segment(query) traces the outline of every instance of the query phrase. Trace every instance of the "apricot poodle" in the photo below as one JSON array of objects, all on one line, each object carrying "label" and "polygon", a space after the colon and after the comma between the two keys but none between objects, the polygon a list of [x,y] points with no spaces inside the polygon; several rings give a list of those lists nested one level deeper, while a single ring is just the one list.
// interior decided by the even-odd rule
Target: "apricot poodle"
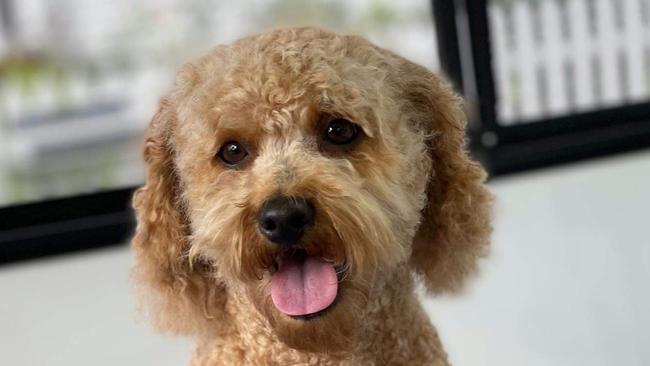
[{"label": "apricot poodle", "polygon": [[464,134],[465,120],[460,100],[445,82],[426,69],[356,36],[340,35],[310,27],[277,30],[221,46],[181,68],[173,89],[162,99],[147,131],[144,154],[148,167],[145,185],[134,194],[138,225],[133,244],[136,254],[135,276],[153,322],[162,330],[195,336],[196,342],[192,365],[448,365],[447,356],[415,292],[416,281],[422,281],[431,294],[456,290],[488,249],[490,196],[484,185],[485,171],[467,156]]}]

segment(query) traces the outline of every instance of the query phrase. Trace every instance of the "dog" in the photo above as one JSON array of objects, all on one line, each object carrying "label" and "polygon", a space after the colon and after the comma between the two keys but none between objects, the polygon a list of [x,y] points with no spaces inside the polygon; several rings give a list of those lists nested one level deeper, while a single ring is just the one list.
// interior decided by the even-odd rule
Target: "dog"
[{"label": "dog", "polygon": [[173,89],[163,97],[145,135],[144,158],[147,165],[146,183],[133,194],[138,223],[132,244],[136,257],[134,273],[147,313],[160,331],[189,335],[197,339],[191,365],[448,365],[447,355],[416,294],[416,282],[422,282],[430,294],[457,291],[489,247],[491,195],[484,184],[487,175],[480,164],[470,159],[466,150],[465,119],[460,99],[446,82],[426,69],[357,36],[341,35],[313,27],[278,29],[221,46],[180,68]]}]

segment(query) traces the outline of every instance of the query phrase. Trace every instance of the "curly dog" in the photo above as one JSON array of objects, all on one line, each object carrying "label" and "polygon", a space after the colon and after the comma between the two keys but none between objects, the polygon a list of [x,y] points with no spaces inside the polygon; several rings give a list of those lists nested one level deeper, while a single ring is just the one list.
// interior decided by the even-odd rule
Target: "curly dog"
[{"label": "curly dog", "polygon": [[146,184],[133,195],[139,225],[132,243],[136,253],[135,277],[154,323],[162,330],[196,337],[192,365],[448,365],[448,361],[436,331],[419,302],[414,285],[420,280],[431,294],[455,290],[477,266],[477,259],[485,255],[489,244],[491,195],[484,186],[485,170],[467,156],[464,133],[466,124],[460,100],[443,80],[426,69],[360,38],[309,27],[277,30],[221,46],[182,67],[171,91],[163,97],[146,133],[144,156],[147,166]]}]

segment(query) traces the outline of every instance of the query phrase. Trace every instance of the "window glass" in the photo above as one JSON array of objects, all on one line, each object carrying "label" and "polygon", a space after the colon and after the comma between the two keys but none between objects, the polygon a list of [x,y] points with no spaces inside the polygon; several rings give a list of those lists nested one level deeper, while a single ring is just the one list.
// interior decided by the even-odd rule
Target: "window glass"
[{"label": "window glass", "polygon": [[437,68],[434,31],[431,18],[430,0],[391,1],[299,0],[218,1],[198,0],[57,0],[0,0],[0,206],[11,204],[140,184],[144,178],[140,150],[143,131],[156,106],[157,98],[170,86],[176,69],[180,63],[209,49],[217,44],[231,41],[245,35],[283,25],[318,25],[341,32],[362,34],[381,46],[391,49],[432,69]]},{"label": "window glass", "polygon": [[488,9],[497,97],[497,113],[501,124],[522,123],[577,113],[650,101],[650,0],[490,0]]}]

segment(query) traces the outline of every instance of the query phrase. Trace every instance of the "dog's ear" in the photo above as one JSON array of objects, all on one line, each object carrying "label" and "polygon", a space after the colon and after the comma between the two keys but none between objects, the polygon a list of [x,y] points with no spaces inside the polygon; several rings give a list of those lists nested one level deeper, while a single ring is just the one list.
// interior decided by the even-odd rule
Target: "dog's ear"
[{"label": "dog's ear", "polygon": [[407,113],[411,113],[417,127],[427,140],[427,155],[426,159],[430,159],[431,166],[427,186],[427,203],[422,214],[422,220],[414,241],[411,263],[424,282],[428,291],[434,293],[446,292],[459,289],[464,279],[476,269],[478,259],[486,255],[491,231],[490,212],[492,197],[484,185],[486,173],[480,164],[470,159],[467,151],[465,133],[466,122],[461,100],[447,83],[423,67],[406,61],[403,65],[399,82],[407,99]]},{"label": "dog's ear", "polygon": [[175,171],[173,157],[174,152],[170,141],[176,121],[175,106],[167,99],[162,99],[145,135],[144,157],[147,167],[145,185],[135,192],[133,202],[136,211],[138,224],[132,243],[136,253],[136,263],[134,271],[135,280],[143,293],[145,308],[157,327],[162,330],[186,334],[206,331],[213,321],[224,315],[221,309],[225,300],[225,288],[212,275],[212,270],[209,264],[200,262],[190,263],[187,253],[189,249],[189,227],[181,199],[179,181]]}]

